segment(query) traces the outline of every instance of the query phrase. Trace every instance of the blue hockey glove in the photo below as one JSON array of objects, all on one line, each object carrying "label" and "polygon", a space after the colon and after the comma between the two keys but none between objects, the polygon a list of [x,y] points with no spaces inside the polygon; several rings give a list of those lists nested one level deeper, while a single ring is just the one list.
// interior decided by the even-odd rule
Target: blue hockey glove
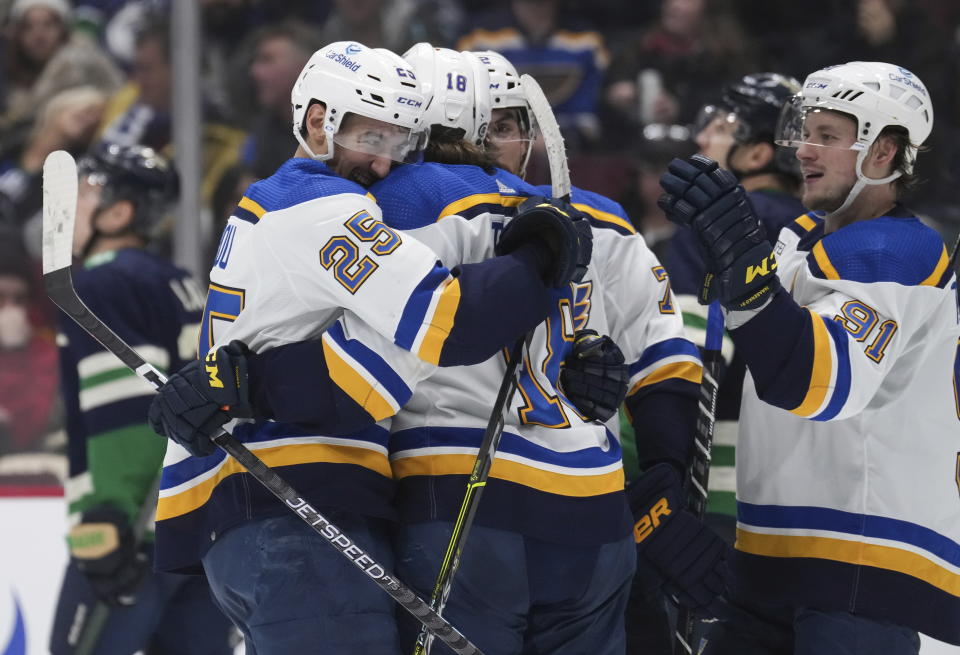
[{"label": "blue hockey glove", "polygon": [[638,546],[638,570],[646,569],[661,577],[663,592],[676,597],[685,606],[704,615],[713,615],[711,607],[724,592],[727,568],[725,560],[731,548],[722,539],[684,508],[682,484],[676,469],[666,462],[652,467],[626,489],[635,521],[634,536]]},{"label": "blue hockey glove", "polygon": [[629,368],[624,362],[624,355],[614,341],[607,336],[600,336],[595,330],[585,329],[576,333],[572,352],[564,361],[560,374],[560,385],[564,394],[583,415],[592,420],[605,421],[615,414],[626,397],[629,379]]},{"label": "blue hockey glove", "polygon": [[691,227],[695,233],[706,271],[698,301],[702,304],[708,304],[717,298],[728,310],[748,310],[762,306],[779,290],[780,284],[776,274],[777,263],[764,231],[744,190],[731,173],[722,169],[712,160],[701,155],[695,155],[686,161],[674,159],[659,182],[666,192],[657,202],[671,221]]},{"label": "blue hockey glove", "polygon": [[132,532],[125,514],[114,506],[104,505],[89,510],[82,515],[81,522],[71,529],[68,538],[71,556],[78,569],[87,579],[97,597],[108,605],[125,606],[131,605],[136,601],[135,594],[150,567],[148,556],[135,546]]},{"label": "blue hockey glove", "polygon": [[205,382],[204,395],[223,409],[233,418],[250,418],[253,414],[250,400],[248,360],[253,354],[243,341],[233,340],[228,344],[210,351],[204,359]]},{"label": "blue hockey glove", "polygon": [[504,255],[529,244],[535,246],[541,272],[547,285],[554,288],[560,288],[572,281],[579,282],[585,274],[592,256],[592,232],[586,215],[560,199],[548,199],[541,196],[531,196],[519,206],[516,215],[507,222],[497,242],[495,250],[497,255]]}]

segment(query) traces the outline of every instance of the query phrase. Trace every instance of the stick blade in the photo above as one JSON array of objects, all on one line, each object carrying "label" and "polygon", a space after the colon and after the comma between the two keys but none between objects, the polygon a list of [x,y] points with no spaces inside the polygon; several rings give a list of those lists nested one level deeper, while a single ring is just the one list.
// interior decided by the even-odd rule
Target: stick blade
[{"label": "stick blade", "polygon": [[521,83],[525,96],[543,136],[550,168],[552,193],[554,197],[569,200],[571,189],[570,177],[564,143],[560,129],[548,100],[536,80],[528,74],[522,74]]},{"label": "stick blade", "polygon": [[42,245],[43,271],[44,275],[65,268],[69,268],[72,262],[72,251],[78,192],[78,182],[77,167],[73,157],[67,151],[59,150],[48,154],[43,166],[43,230]]}]

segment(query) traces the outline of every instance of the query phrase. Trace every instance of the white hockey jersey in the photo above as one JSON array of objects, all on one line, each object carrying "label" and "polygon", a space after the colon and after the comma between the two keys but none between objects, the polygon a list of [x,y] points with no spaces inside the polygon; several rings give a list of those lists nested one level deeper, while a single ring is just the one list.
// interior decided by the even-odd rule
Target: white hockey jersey
[{"label": "white hockey jersey", "polygon": [[[842,610],[906,625],[945,641],[960,644],[960,342],[960,318],[955,277],[949,269],[946,251],[938,235],[898,206],[889,216],[855,223],[823,237],[823,220],[810,213],[783,230],[776,248],[780,279],[796,304],[774,307],[778,298],[758,314],[731,313],[729,320],[738,349],[753,351],[744,388],[737,459],[738,530],[736,568],[743,595],[767,602]],[[770,307],[805,327],[804,337],[794,344],[777,344],[777,322],[769,314]]]},{"label": "white hockey jersey", "polygon": [[[593,228],[593,258],[584,281],[556,294],[556,308],[534,334],[524,353],[518,393],[514,397],[476,522],[559,542],[600,543],[621,539],[633,526],[623,492],[624,480],[619,439],[604,424],[584,419],[558,389],[560,369],[578,329],[591,328],[616,340],[630,365],[632,394],[679,380],[694,387],[700,381],[701,365],[696,347],[683,337],[683,326],[664,270],[615,203],[581,190],[574,190],[573,204],[590,215]],[[474,366],[439,369],[417,387],[409,403],[391,420],[390,463],[398,482],[398,506],[404,520],[454,519],[506,368],[504,356]],[[540,191],[502,170],[491,175],[476,167],[431,164],[396,173],[371,188],[388,224],[408,231],[451,262],[462,252],[479,259],[492,255],[497,234],[521,201]]]}]

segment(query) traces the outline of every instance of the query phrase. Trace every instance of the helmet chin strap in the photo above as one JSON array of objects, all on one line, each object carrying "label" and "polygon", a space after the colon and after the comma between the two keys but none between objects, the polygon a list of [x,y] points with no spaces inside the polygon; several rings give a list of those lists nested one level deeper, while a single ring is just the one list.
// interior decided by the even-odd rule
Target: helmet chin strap
[{"label": "helmet chin strap", "polygon": [[856,168],[857,180],[847,195],[841,206],[830,212],[825,213],[823,217],[826,219],[842,213],[848,209],[854,202],[861,192],[867,186],[875,186],[889,183],[900,177],[902,173],[898,170],[883,178],[877,179],[866,177],[862,170],[862,165],[869,151],[869,148],[865,148],[859,151],[856,162]]}]

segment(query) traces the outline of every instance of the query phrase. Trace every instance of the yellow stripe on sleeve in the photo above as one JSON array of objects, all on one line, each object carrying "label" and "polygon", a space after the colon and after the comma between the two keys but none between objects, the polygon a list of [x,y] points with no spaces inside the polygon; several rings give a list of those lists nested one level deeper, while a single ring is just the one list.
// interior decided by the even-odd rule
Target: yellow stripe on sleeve
[{"label": "yellow stripe on sleeve", "polygon": [[931,275],[920,283],[921,286],[936,286],[939,282],[946,270],[949,264],[949,258],[945,247],[942,248],[940,259]]},{"label": "yellow stripe on sleeve", "polygon": [[815,558],[869,566],[894,571],[915,577],[955,596],[960,596],[960,576],[938,565],[934,562],[918,554],[898,548],[854,541],[822,537],[761,534],[746,531],[738,528],[736,545],[737,549],[750,554],[772,557]]},{"label": "yellow stripe on sleeve", "polygon": [[452,278],[446,282],[440,296],[417,354],[422,360],[438,365],[442,348],[453,327],[455,314],[459,306],[461,291],[458,278]]},{"label": "yellow stripe on sleeve", "polygon": [[267,212],[260,204],[245,196],[241,198],[241,199],[238,205],[241,208],[251,212],[259,219]]},{"label": "yellow stripe on sleeve", "polygon": [[823,241],[819,241],[812,249],[812,253],[817,263],[823,272],[827,279],[834,280],[839,280],[840,276],[830,260],[823,245]]},{"label": "yellow stripe on sleeve", "polygon": [[812,323],[814,340],[814,358],[810,381],[806,395],[800,405],[789,411],[803,417],[808,417],[820,408],[828,391],[832,373],[832,367],[831,340],[822,317],[808,309]]},{"label": "yellow stripe on sleeve", "polygon": [[[622,467],[610,472],[592,475],[572,475],[539,469],[528,465],[498,457],[494,460],[490,473],[490,477],[512,482],[553,494],[576,497],[588,497],[622,491],[624,483],[624,473]],[[472,471],[476,458],[475,454],[446,454],[444,455],[429,455],[401,458],[392,462],[393,474],[397,479],[414,476],[469,475]]]},{"label": "yellow stripe on sleeve", "polygon": [[459,214],[477,205],[484,204],[490,204],[499,205],[505,207],[514,207],[523,203],[527,198],[523,196],[504,196],[499,193],[487,193],[483,194],[473,194],[460,199],[449,204],[443,208],[437,217],[437,221],[447,216]]},{"label": "yellow stripe on sleeve", "polygon": [[573,207],[581,211],[602,222],[608,222],[616,225],[621,228],[626,230],[631,233],[636,233],[636,229],[631,223],[612,213],[602,211],[585,204],[579,203],[573,203]]},{"label": "yellow stripe on sleeve", "polygon": [[348,362],[339,355],[336,350],[329,345],[326,336],[322,340],[324,353],[331,380],[377,421],[393,416],[396,412],[393,406]]},{"label": "yellow stripe on sleeve", "polygon": [[804,214],[794,221],[798,225],[806,231],[810,231],[816,226],[816,222],[811,218],[808,215]]},{"label": "yellow stripe on sleeve", "polygon": [[701,384],[703,371],[701,364],[694,362],[685,361],[668,364],[657,369],[636,383],[627,394],[632,395],[644,387],[658,383],[668,379],[683,379],[697,384]]},{"label": "yellow stripe on sleeve", "polygon": [[[388,459],[384,453],[366,448],[334,444],[310,443],[256,449],[255,453],[270,467],[275,467],[319,463],[352,464],[362,466],[388,478],[392,476]],[[217,485],[233,474],[246,472],[245,468],[232,458],[226,458],[216,474],[178,494],[159,498],[157,507],[156,520],[160,521],[183,515],[199,508],[208,501]]]}]

